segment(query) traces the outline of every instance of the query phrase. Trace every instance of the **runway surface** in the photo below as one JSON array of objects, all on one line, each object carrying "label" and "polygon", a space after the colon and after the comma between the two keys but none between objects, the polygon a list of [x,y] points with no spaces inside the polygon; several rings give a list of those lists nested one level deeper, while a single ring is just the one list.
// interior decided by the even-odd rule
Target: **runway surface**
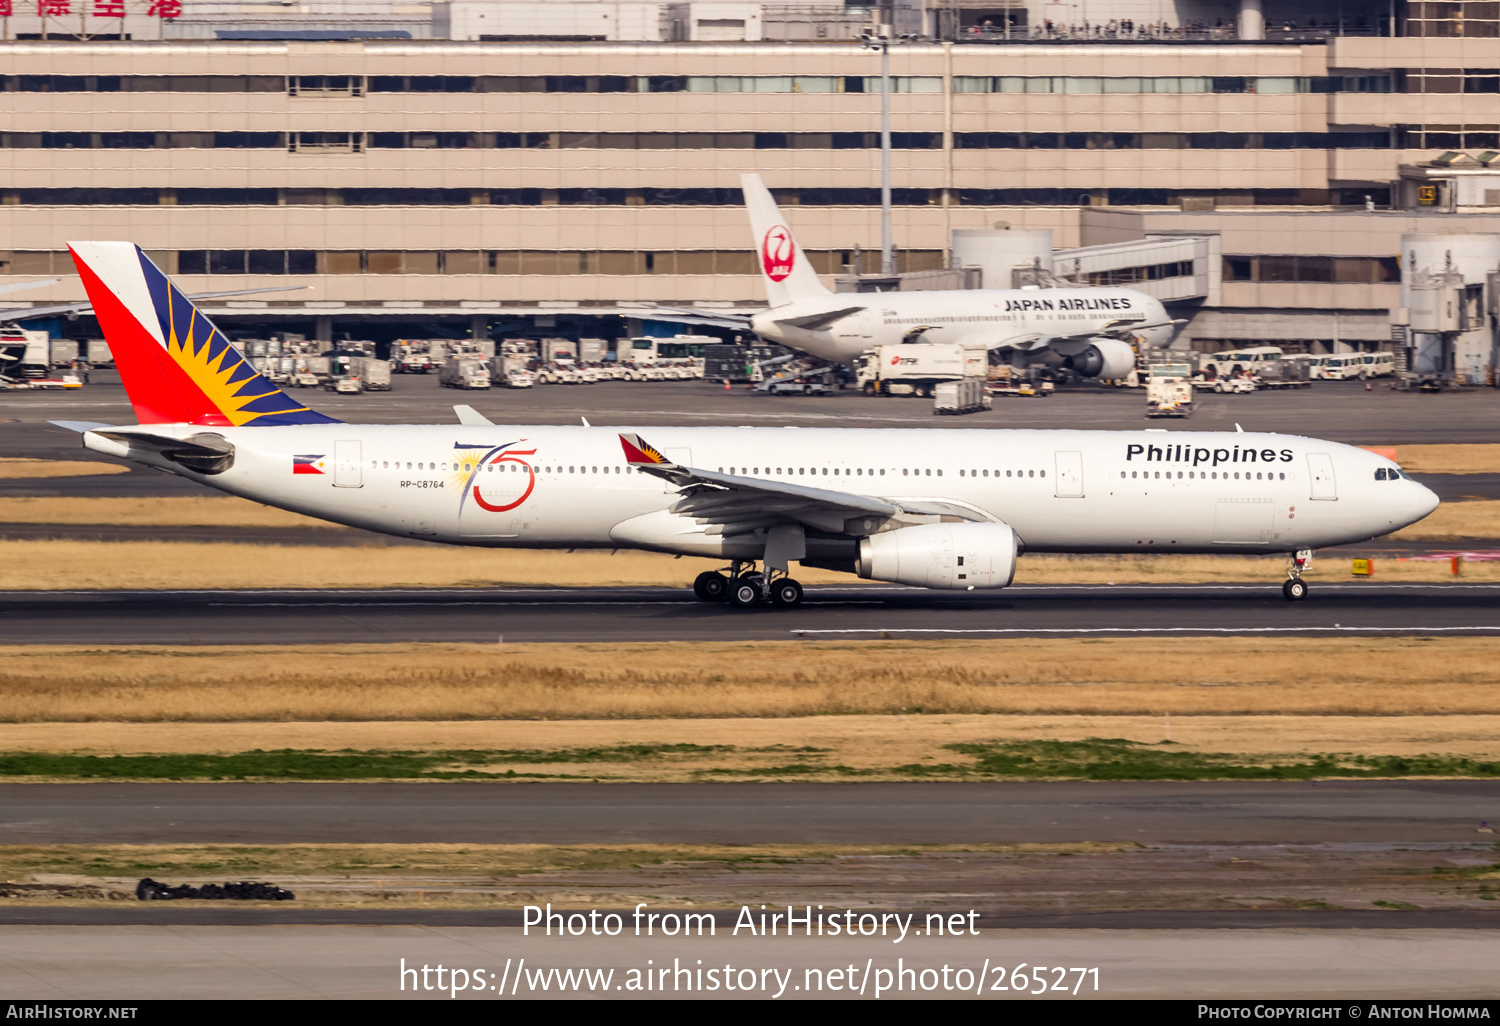
[{"label": "runway surface", "polygon": [[[634,429],[660,425],[799,425],[807,427],[1038,428],[1140,429],[1144,427],[1205,431],[1274,431],[1363,445],[1500,442],[1500,406],[1487,388],[1462,389],[1439,395],[1394,392],[1382,381],[1367,393],[1360,382],[1318,382],[1308,389],[1221,396],[1200,390],[1192,419],[1170,425],[1145,420],[1144,391],[1091,385],[1065,389],[1044,400],[997,399],[992,410],[959,418],[935,417],[930,401],[866,396],[852,388],[821,397],[768,397],[739,386],[729,391],[710,381],[638,383],[612,382],[584,386],[455,393],[439,386],[436,375],[395,377],[391,392],[343,395],[322,391],[292,391],[296,398],[333,417],[353,423],[455,424],[454,402],[467,403],[498,424],[577,424],[582,413],[595,425]],[[81,445],[77,433],[45,424],[52,419],[130,424],[135,417],[114,371],[100,371],[89,386],[75,392],[9,392],[0,397],[0,417],[11,420],[0,438],[0,456],[77,459]]]},{"label": "runway surface", "polygon": [[[750,936],[719,928],[711,937],[616,936],[544,937],[515,928],[292,926],[288,927],[0,926],[0,988],[10,999],[293,998],[533,999],[538,998],[755,998],[1076,1000],[1096,997],[1259,1000],[1294,998],[1337,1000],[1493,998],[1500,941],[1493,933],[1459,930],[1012,930],[937,936],[911,934],[898,944],[890,937]],[[551,970],[591,969],[589,983],[574,971],[565,981]]]},{"label": "runway surface", "polygon": [[761,784],[314,783],[0,784],[0,834],[11,844],[301,843],[472,843],[931,844],[1114,841],[1149,843],[1364,843],[1481,841],[1480,823],[1500,821],[1500,781],[1404,781],[1244,782],[1108,782]]},{"label": "runway surface", "polygon": [[[0,926],[77,926],[242,927],[288,926],[521,927],[527,915],[521,907],[478,909],[423,907],[308,908],[292,903],[240,907],[232,903],[130,902],[105,906],[0,906]],[[1170,930],[1191,929],[1276,930],[1281,929],[1496,930],[1495,914],[1478,909],[1379,909],[1223,908],[1206,910],[1124,910],[978,911],[973,923],[981,930]],[[684,910],[713,919],[719,929],[733,929],[739,911],[695,908]],[[600,911],[629,915],[629,905]],[[587,901],[570,902],[568,909],[590,907]]]},{"label": "runway surface", "polygon": [[[290,927],[0,926],[0,990],[13,1000],[195,998],[377,998],[505,1000],[547,998],[747,998],[1083,1000],[1096,997],[1265,1000],[1273,998],[1336,1000],[1494,998],[1494,969],[1500,938],[1471,930],[1013,930],[942,936],[910,935],[897,945],[891,937],[747,936],[719,928],[712,937],[617,936],[543,937],[514,928],[294,926]],[[588,983],[577,973],[551,972],[591,969]]]},{"label": "runway surface", "polygon": [[1291,604],[1282,597],[1277,579],[1258,584],[1117,586],[1106,585],[1020,586],[997,593],[940,593],[894,586],[809,587],[804,607],[790,612],[762,606],[746,611],[696,602],[687,589],[650,588],[318,591],[0,591],[0,637],[13,644],[274,644],[345,642],[539,642],[677,641],[1060,636],[1348,635],[1355,634],[1500,635],[1500,584],[1396,584],[1369,582],[1314,585],[1308,600]]}]

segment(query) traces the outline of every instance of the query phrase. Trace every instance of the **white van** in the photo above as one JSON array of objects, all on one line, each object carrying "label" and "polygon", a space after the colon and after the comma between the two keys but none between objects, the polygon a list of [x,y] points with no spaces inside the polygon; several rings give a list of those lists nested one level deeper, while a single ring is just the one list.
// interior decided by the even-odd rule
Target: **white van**
[{"label": "white van", "polygon": [[[1282,349],[1273,345],[1206,354],[1199,357],[1199,373],[1207,382],[1246,374],[1253,375],[1263,375],[1273,364],[1279,364],[1283,357]],[[1268,376],[1279,377],[1279,369]]]},{"label": "white van", "polygon": [[1351,353],[1331,354],[1321,359],[1325,360],[1323,378],[1330,380],[1346,380],[1359,378],[1362,371],[1367,378],[1390,376],[1395,372],[1394,354],[1387,352],[1375,353]]}]

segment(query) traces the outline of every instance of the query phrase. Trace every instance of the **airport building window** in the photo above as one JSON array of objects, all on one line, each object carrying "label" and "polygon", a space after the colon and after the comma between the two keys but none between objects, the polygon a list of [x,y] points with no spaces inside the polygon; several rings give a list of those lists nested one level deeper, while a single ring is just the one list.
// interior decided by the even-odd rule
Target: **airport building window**
[{"label": "airport building window", "polygon": [[1431,149],[1442,150],[1489,149],[1500,148],[1500,124],[1451,124],[1447,125],[1408,125],[1396,127],[1397,147],[1403,149]]},{"label": "airport building window", "polygon": [[1500,35],[1500,5],[1492,0],[1412,0],[1407,4],[1406,35],[1420,37],[1439,37],[1494,38]]},{"label": "airport building window", "polygon": [[1252,133],[1108,133],[1104,132],[1048,133],[995,132],[985,133],[955,133],[954,146],[961,149],[1385,149],[1392,147],[1390,133],[1386,131],[1364,132],[1344,132]]},{"label": "airport building window", "polygon": [[1119,268],[1100,272],[1092,272],[1085,275],[1085,280],[1088,285],[1109,286],[1121,286],[1141,282],[1193,275],[1193,260],[1183,261],[1138,267]]},{"label": "airport building window", "polygon": [[1300,77],[1173,77],[1011,76],[955,76],[954,93],[1148,94],[1241,93],[1270,94],[1352,92],[1391,92],[1392,78],[1386,75],[1364,76]]},{"label": "airport building window", "polygon": [[1223,257],[1223,280],[1235,282],[1298,282],[1365,283],[1392,283],[1401,281],[1398,257],[1281,256],[1277,255],[1247,256],[1230,256]]},{"label": "airport building window", "polygon": [[[196,76],[0,75],[0,92],[74,92],[275,93],[308,98],[332,98],[395,93],[744,93],[878,94],[881,80],[876,76],[500,76],[205,75]],[[953,89],[960,94],[1010,93],[1071,94],[1269,94],[1401,91],[1401,83],[1415,76],[1419,82],[1405,91],[1486,92],[1493,89],[1452,88],[1445,81],[1427,85],[1425,77],[1486,77],[1484,68],[1454,73],[1411,69],[1391,74],[1310,77],[1194,76],[955,76]],[[943,87],[940,76],[892,76],[891,86],[894,93],[941,94]]]}]

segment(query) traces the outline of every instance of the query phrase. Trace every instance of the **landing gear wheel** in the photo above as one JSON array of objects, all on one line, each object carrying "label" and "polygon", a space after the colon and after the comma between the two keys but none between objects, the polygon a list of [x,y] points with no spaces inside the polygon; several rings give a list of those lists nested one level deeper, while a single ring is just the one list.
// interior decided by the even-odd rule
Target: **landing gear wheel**
[{"label": "landing gear wheel", "polygon": [[747,609],[756,605],[761,601],[762,595],[761,582],[755,579],[755,575],[748,575],[728,580],[728,601],[731,606],[742,609]]},{"label": "landing gear wheel", "polygon": [[1308,592],[1308,585],[1299,578],[1293,578],[1285,581],[1282,588],[1285,598],[1289,601],[1299,601],[1304,600]]},{"label": "landing gear wheel", "polygon": [[771,601],[776,607],[790,609],[800,605],[803,598],[803,589],[799,582],[790,578],[783,578],[773,583],[771,591]]},{"label": "landing gear wheel", "polygon": [[710,603],[723,601],[728,591],[728,579],[721,573],[714,571],[707,571],[698,575],[693,584],[694,593],[699,600]]}]

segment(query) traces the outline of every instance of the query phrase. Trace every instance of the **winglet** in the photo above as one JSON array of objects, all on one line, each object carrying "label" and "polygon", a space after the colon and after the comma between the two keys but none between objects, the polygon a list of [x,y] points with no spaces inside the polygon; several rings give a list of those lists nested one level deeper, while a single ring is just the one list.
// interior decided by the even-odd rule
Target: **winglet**
[{"label": "winglet", "polygon": [[493,422],[469,405],[464,404],[453,406],[460,425],[471,426],[492,426]]},{"label": "winglet", "polygon": [[657,450],[638,435],[633,433],[623,433],[619,435],[627,464],[650,464],[670,467],[675,465]]}]

